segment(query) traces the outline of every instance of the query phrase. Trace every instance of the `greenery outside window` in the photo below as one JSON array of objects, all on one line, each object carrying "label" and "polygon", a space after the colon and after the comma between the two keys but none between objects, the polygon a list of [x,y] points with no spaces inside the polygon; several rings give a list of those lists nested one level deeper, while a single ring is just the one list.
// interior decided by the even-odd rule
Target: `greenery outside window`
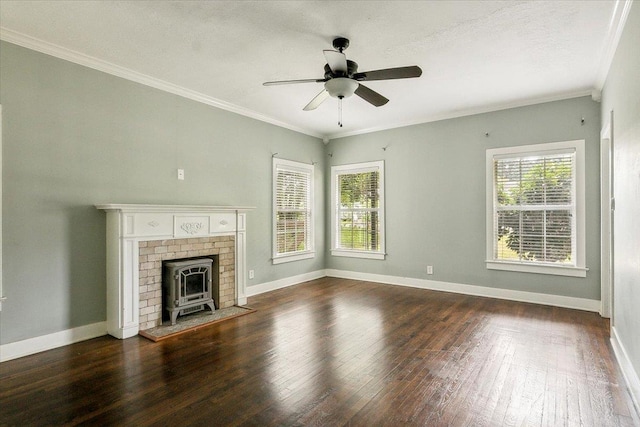
[{"label": "greenery outside window", "polygon": [[332,255],[376,259],[385,259],[384,218],[384,161],[364,163],[338,166],[332,167]]},{"label": "greenery outside window", "polygon": [[584,162],[584,140],[493,149],[487,151],[487,268],[494,269],[585,277]]},{"label": "greenery outside window", "polygon": [[314,257],[313,196],[313,188],[314,166],[307,164],[286,160],[273,158],[273,264],[305,259]]}]

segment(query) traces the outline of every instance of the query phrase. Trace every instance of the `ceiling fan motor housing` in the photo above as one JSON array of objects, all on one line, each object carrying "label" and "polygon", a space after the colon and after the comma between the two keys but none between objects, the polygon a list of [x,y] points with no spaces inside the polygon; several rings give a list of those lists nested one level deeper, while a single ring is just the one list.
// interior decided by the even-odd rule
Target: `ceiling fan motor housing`
[{"label": "ceiling fan motor housing", "polygon": [[325,79],[329,79],[337,77],[347,77],[352,78],[355,73],[357,73],[358,65],[355,61],[347,60],[347,73],[333,72],[330,67],[329,64],[325,64],[324,69],[325,72],[324,77]]}]

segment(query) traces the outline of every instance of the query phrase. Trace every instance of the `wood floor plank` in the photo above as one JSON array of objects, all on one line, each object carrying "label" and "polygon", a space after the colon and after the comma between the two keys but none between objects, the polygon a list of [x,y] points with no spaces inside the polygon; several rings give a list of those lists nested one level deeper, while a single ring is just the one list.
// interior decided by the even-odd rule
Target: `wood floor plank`
[{"label": "wood floor plank", "polygon": [[343,279],[324,278],[250,298],[249,305],[258,311],[156,343],[136,337],[125,340],[102,337],[0,364],[0,425],[14,426],[63,425],[97,425],[336,426],[409,425],[424,426],[640,426],[609,342],[609,321],[588,312]]}]

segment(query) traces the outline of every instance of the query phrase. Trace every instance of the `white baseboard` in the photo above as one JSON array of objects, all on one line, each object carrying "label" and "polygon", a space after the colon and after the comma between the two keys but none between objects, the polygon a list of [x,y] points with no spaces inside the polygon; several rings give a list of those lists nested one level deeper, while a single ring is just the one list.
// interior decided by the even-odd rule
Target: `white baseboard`
[{"label": "white baseboard", "polygon": [[601,304],[599,300],[594,300],[579,298],[496,288],[480,286],[437,281],[413,278],[374,274],[350,271],[327,269],[326,276],[359,280],[425,289],[501,299],[561,307],[595,312],[599,312]]},{"label": "white baseboard", "polygon": [[[287,287],[328,276],[419,288],[463,294],[488,297],[547,305],[597,312],[600,310],[600,301],[569,297],[478,286],[420,279],[331,269],[315,271],[247,287],[245,292],[248,297]],[[0,362],[6,361],[104,335],[106,335],[106,322],[96,323],[4,345],[0,345]],[[637,384],[637,374],[633,374]]]},{"label": "white baseboard", "polygon": [[624,346],[620,340],[619,336],[615,327],[611,327],[611,343],[617,360],[626,382],[639,417],[640,415],[640,378],[638,374],[635,370],[627,353]]},{"label": "white baseboard", "polygon": [[246,287],[245,292],[248,297],[258,295],[267,292],[291,286],[308,281],[326,277],[327,275],[325,270],[318,270],[311,272],[302,274],[260,284]]},{"label": "white baseboard", "polygon": [[82,341],[106,335],[106,322],[100,322],[91,324],[50,334],[24,340],[7,344],[0,345],[0,362],[2,362],[33,354]]}]

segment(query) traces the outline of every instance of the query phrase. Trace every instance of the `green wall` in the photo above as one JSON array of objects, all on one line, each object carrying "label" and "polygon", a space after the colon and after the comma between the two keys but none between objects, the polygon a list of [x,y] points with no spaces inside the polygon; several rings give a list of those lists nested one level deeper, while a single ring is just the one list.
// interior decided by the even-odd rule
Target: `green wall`
[{"label": "green wall", "polygon": [[[640,5],[637,1],[632,6],[603,90],[602,115],[603,124],[608,123],[611,111],[613,111],[614,183],[615,210],[614,217],[614,258],[613,325],[635,371],[635,383],[638,388],[640,376],[640,77]],[[637,401],[640,405],[640,387],[635,392]]]},{"label": "green wall", "polygon": [[[600,105],[585,97],[453,119],[334,140],[324,147],[321,140],[195,102],[4,42],[0,46],[0,102],[3,108],[3,287],[8,300],[0,313],[0,344],[6,344],[105,320],[105,214],[94,207],[95,203],[141,203],[235,205],[256,206],[248,215],[247,266],[257,274],[248,287],[326,268],[561,295],[599,300],[599,154]],[[485,265],[485,152],[487,148],[567,140],[586,139],[587,151],[587,265],[590,269],[586,279],[486,270]],[[329,250],[328,188],[330,165],[385,159],[386,175],[387,259],[383,261],[331,257]],[[271,182],[272,152],[280,157],[309,163],[316,162],[315,191],[317,256],[313,259],[272,266],[271,261]],[[185,169],[186,181],[176,180],[177,168]],[[426,276],[426,265],[434,265],[434,275]]]},{"label": "green wall", "polygon": [[[247,281],[248,286],[272,281],[324,268],[324,144],[318,139],[225,111],[7,43],[0,44],[0,103],[3,109],[3,292],[7,299],[0,313],[0,345],[106,320],[105,259],[106,214],[93,206],[97,203],[140,203],[256,206],[248,215],[247,267],[255,270],[255,279]],[[272,153],[278,152],[278,157],[310,163],[316,161],[317,255],[314,259],[272,266],[271,261],[271,183]],[[186,180],[178,181],[176,175],[177,168],[185,169]]]},{"label": "green wall", "polygon": [[[600,106],[589,97],[583,97],[429,123],[333,140],[328,147],[330,154],[326,180],[330,179],[330,166],[364,161],[385,160],[386,229],[386,260],[382,261],[327,256],[327,268],[541,293],[600,300],[599,150]],[[578,278],[489,270],[485,266],[485,220],[486,216],[485,189],[485,151],[490,148],[572,140],[586,140],[586,263],[589,270],[586,278]],[[426,265],[434,266],[434,275],[426,275]],[[327,229],[326,241],[330,243],[330,233]]]}]

